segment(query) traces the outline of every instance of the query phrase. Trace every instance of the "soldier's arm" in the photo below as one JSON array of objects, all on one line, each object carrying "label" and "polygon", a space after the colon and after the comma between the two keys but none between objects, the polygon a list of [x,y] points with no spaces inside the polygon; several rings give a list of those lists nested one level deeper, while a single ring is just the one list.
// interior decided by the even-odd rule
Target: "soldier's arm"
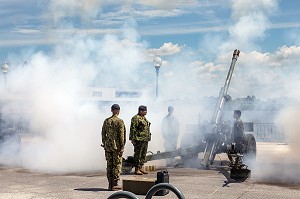
[{"label": "soldier's arm", "polygon": [[166,139],[167,139],[168,135],[167,137],[167,132],[168,130],[166,124],[167,124],[166,119],[167,118],[163,118],[161,126],[161,130],[163,138]]},{"label": "soldier's arm", "polygon": [[123,121],[124,133],[124,147],[126,143],[126,128],[124,123]]},{"label": "soldier's arm", "polygon": [[244,129],[243,122],[241,121],[239,121],[237,125],[238,130],[240,131],[243,136],[244,134]]},{"label": "soldier's arm", "polygon": [[130,130],[129,140],[135,140],[136,133],[137,127],[137,123],[138,125],[136,118],[135,117],[131,119],[131,123]]},{"label": "soldier's arm", "polygon": [[120,140],[119,138],[120,144],[119,142],[121,151],[124,150],[125,143],[126,139],[126,133],[125,126],[123,120],[120,121],[120,127],[119,125],[120,134],[119,136]]},{"label": "soldier's arm", "polygon": [[106,120],[103,122],[101,134],[102,138],[102,143],[105,144],[106,138],[106,126],[105,128],[106,124]]},{"label": "soldier's arm", "polygon": [[175,118],[176,124],[176,135],[178,138],[179,134],[179,123],[177,118]]}]

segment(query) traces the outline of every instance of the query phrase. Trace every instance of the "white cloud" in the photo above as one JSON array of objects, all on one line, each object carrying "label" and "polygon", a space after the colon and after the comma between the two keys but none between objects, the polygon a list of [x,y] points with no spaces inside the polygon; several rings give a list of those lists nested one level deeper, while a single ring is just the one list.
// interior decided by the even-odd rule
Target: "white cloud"
[{"label": "white cloud", "polygon": [[[177,44],[174,44],[170,42],[166,43],[164,43],[161,47],[157,49],[151,48],[152,49],[147,49],[147,51],[145,51],[145,54],[147,58],[148,62],[152,62],[152,60],[156,57],[157,53],[160,57],[167,56],[171,56],[180,53],[184,47]],[[162,57],[164,65],[167,64],[166,59],[165,61]]]},{"label": "white cloud", "polygon": [[21,29],[22,28],[18,29],[17,29],[14,31],[13,32],[21,33],[26,34],[39,33],[42,31],[35,29],[23,29],[25,28]]},{"label": "white cloud", "polygon": [[158,7],[158,8],[171,9],[181,6],[192,5],[196,5],[197,3],[197,1],[195,0],[184,0],[186,1],[178,0],[169,1],[161,0],[150,0],[152,1],[144,0],[138,0],[139,3],[144,5]]},{"label": "white cloud", "polygon": [[274,57],[276,61],[279,61],[284,59],[287,60],[295,60],[295,59],[299,60],[300,48],[299,46],[293,46],[287,47],[289,46],[284,46],[280,48],[279,49],[276,53]]},{"label": "white cloud", "polygon": [[158,53],[163,56],[166,55],[172,55],[178,53],[182,50],[183,46],[179,46],[178,44],[174,44],[170,42],[166,43],[164,43],[163,46],[162,46],[158,49]]},{"label": "white cloud", "polygon": [[[167,10],[157,9],[152,9],[142,8],[138,9],[130,7],[122,7],[121,9],[115,10],[111,12],[109,12],[103,13],[99,15],[99,20],[110,21],[117,21],[121,22],[128,19],[132,17],[139,21],[147,20],[149,19],[161,17],[170,17],[179,16],[185,14],[186,12],[180,9]],[[97,20],[94,21],[97,22]]]},{"label": "white cloud", "polygon": [[102,1],[100,0],[87,0],[83,1],[71,0],[51,0],[49,4],[49,8],[52,16],[55,23],[59,21],[58,20],[62,18],[67,17],[79,16],[85,19],[93,18],[96,17],[100,10]]},{"label": "white cloud", "polygon": [[218,49],[222,52],[226,52],[234,47],[244,51],[248,51],[249,52],[255,50],[261,50],[257,42],[264,39],[266,30],[270,27],[269,17],[277,8],[277,0],[258,0],[252,1],[248,0],[244,1],[243,0],[235,1],[232,0],[232,20],[233,24],[229,27],[228,31],[229,35],[228,40],[221,45]]},{"label": "white cloud", "polygon": [[220,71],[224,71],[224,70],[223,66],[219,65],[215,65],[214,63],[210,62],[206,63],[202,61],[196,61],[192,63],[191,62],[191,66],[195,68],[198,72],[199,76],[201,73],[201,75],[207,73],[214,73]]}]

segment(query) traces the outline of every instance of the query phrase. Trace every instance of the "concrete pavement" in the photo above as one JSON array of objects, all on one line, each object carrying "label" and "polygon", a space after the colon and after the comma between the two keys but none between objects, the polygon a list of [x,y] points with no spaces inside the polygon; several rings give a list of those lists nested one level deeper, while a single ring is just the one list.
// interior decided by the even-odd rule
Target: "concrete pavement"
[{"label": "concrete pavement", "polygon": [[[229,174],[226,167],[218,166],[220,167],[214,167],[210,170],[204,170],[193,168],[168,168],[171,183],[180,190],[187,199],[214,198],[228,198],[232,199],[243,198],[259,199],[270,198],[274,199],[291,198],[300,198],[300,183],[293,180],[280,181],[275,178],[260,178],[256,176],[241,183],[237,183],[233,182],[228,179]],[[20,168],[16,168],[0,166],[0,199],[30,199],[35,198],[44,199],[57,199],[61,198],[68,199],[86,198],[84,199],[106,198],[115,192],[107,191],[107,180],[104,172],[97,172],[81,174],[70,174],[66,175],[56,174],[47,174],[30,171]],[[264,156],[274,152],[274,148],[285,146],[272,143],[270,146],[263,144],[258,145],[259,149],[266,148],[258,153],[257,161],[264,165]],[[171,193],[165,196],[157,196],[152,198],[176,198],[175,194]],[[154,171],[143,177],[156,178],[156,171]],[[293,176],[299,171],[297,166],[292,172]],[[123,178],[132,177],[132,174],[120,176]],[[274,164],[268,160],[268,165],[278,165],[279,163]],[[142,199],[146,196],[137,196]],[[297,165],[297,163],[292,164]]]}]

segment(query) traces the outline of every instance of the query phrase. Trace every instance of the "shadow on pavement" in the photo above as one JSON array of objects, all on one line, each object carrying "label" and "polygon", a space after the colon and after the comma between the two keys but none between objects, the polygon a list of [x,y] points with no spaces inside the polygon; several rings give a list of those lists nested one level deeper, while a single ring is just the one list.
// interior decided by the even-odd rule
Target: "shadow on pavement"
[{"label": "shadow on pavement", "polygon": [[106,191],[110,191],[108,189],[100,188],[77,188],[73,190],[80,191],[88,191],[93,192]]},{"label": "shadow on pavement", "polygon": [[226,186],[227,188],[229,184],[232,183],[240,183],[245,181],[247,179],[245,178],[239,180],[235,180],[230,178],[230,171],[223,169],[219,169],[219,173],[223,174],[225,176],[226,180],[225,180],[223,185],[221,186],[224,187]]}]

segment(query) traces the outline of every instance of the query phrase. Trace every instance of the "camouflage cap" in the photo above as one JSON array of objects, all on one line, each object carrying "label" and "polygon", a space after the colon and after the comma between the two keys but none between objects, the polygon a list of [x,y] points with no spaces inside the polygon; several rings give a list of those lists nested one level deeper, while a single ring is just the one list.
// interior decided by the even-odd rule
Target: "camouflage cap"
[{"label": "camouflage cap", "polygon": [[120,110],[120,106],[118,104],[114,104],[111,106],[111,110]]},{"label": "camouflage cap", "polygon": [[143,105],[142,105],[140,106],[139,106],[138,110],[141,111],[147,111],[147,107]]}]

